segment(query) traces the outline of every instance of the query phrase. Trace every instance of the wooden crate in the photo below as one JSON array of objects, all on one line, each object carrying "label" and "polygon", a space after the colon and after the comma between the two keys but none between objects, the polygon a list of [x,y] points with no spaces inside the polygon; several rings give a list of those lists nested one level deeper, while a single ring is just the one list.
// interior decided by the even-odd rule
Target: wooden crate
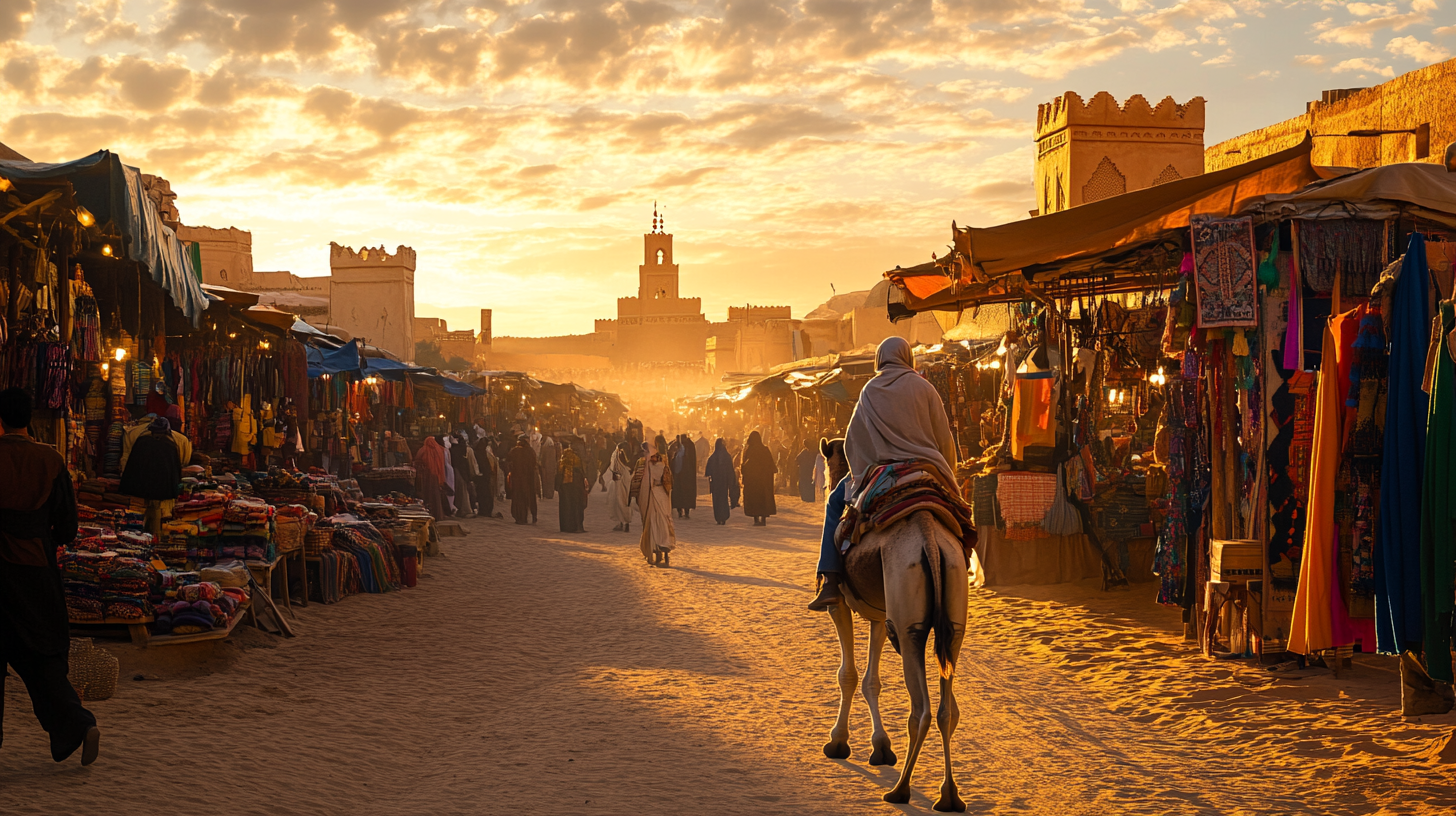
[{"label": "wooden crate", "polygon": [[1215,540],[1210,540],[1210,581],[1242,584],[1251,579],[1257,580],[1262,579],[1264,568],[1264,549],[1262,543],[1256,540]]}]

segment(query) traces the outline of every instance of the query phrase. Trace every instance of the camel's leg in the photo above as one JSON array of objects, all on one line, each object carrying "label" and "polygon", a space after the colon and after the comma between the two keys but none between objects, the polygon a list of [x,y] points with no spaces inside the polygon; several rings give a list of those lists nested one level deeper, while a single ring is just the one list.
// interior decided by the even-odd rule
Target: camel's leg
[{"label": "camel's leg", "polygon": [[906,763],[896,784],[883,798],[886,802],[900,804],[908,803],[911,795],[910,782],[917,759],[931,725],[925,658],[925,649],[928,633],[923,624],[915,624],[907,631],[900,631],[897,639],[900,644],[904,675],[911,706],[908,726]]},{"label": "camel's leg", "polygon": [[884,728],[879,707],[879,696],[881,689],[880,671],[882,651],[887,637],[887,631],[885,622],[871,621],[871,625],[867,668],[863,681],[863,693],[869,709],[873,727],[872,742],[872,753],[868,763],[873,766],[886,765],[892,766],[896,764],[897,758],[893,750],[892,743]]},{"label": "camel's leg", "polygon": [[826,757],[833,759],[847,759],[851,754],[849,743],[849,714],[858,677],[855,662],[853,616],[846,603],[842,602],[831,609],[830,615],[835,625],[841,649],[841,663],[838,673],[838,682],[841,694],[839,709],[835,724],[831,731],[830,740],[823,748]]},{"label": "camel's leg", "polygon": [[[966,805],[959,795],[953,776],[951,756],[951,741],[959,720],[959,713],[953,689],[954,676],[942,678],[940,684],[940,704],[937,719],[937,723],[942,735],[944,754],[944,780],[940,790],[940,797],[933,806],[936,811],[949,812],[965,812]],[[956,639],[960,639],[959,633]]]}]

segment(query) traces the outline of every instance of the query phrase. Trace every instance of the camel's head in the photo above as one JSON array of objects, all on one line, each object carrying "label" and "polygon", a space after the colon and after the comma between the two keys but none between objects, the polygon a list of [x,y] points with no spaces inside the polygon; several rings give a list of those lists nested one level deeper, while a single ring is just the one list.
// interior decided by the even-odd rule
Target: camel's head
[{"label": "camel's head", "polygon": [[845,438],[837,438],[833,439],[821,438],[819,445],[820,452],[826,459],[829,478],[828,484],[835,485],[849,472],[849,466],[844,452]]}]

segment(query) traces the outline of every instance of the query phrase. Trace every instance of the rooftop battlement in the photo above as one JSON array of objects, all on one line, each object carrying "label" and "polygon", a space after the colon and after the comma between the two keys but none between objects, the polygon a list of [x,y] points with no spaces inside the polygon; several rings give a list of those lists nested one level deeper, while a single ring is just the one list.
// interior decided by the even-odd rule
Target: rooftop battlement
[{"label": "rooftop battlement", "polygon": [[1201,97],[1194,97],[1184,104],[1179,104],[1170,96],[1166,97],[1153,108],[1141,94],[1132,95],[1122,105],[1107,91],[1099,92],[1086,102],[1075,92],[1067,91],[1049,103],[1039,104],[1036,131],[1038,140],[1072,125],[1097,125],[1109,127],[1149,127],[1203,130],[1205,126],[1205,100]]},{"label": "rooftop battlement", "polygon": [[364,247],[357,251],[352,248],[331,242],[330,247],[330,268],[356,268],[366,266],[384,266],[389,265],[402,266],[412,271],[416,268],[416,253],[414,249],[402,245],[391,255],[382,245],[377,248]]}]

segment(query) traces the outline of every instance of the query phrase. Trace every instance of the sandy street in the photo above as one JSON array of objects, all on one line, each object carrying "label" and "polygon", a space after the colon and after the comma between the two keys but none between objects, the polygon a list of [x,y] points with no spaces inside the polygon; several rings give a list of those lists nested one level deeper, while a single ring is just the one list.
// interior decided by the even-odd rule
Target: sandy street
[{"label": "sandy street", "polygon": [[[105,645],[123,661],[117,696],[93,706],[104,730],[102,759],[91,769],[51,763],[19,681],[6,684],[6,740],[0,755],[0,813],[491,814],[862,813],[927,812],[941,778],[938,734],[932,731],[908,809],[880,802],[897,771],[868,767],[868,718],[857,700],[850,761],[827,761],[820,752],[835,710],[837,649],[827,617],[806,613],[818,530],[812,512],[795,498],[780,497],[782,513],[758,529],[740,515],[718,528],[706,506],[677,528],[684,545],[666,571],[642,564],[633,536],[609,533],[602,493],[593,493],[586,535],[558,535],[555,502],[544,502],[538,527],[483,520],[467,522],[469,537],[448,539],[417,589],[298,611],[300,638],[284,641],[248,629],[217,649],[137,651],[118,640]],[[957,681],[963,718],[956,742],[958,775],[972,813],[1102,814],[1119,813],[1449,813],[1456,805],[1451,716],[1402,723],[1393,660],[1366,658],[1338,681],[1322,670],[1291,677],[1204,659],[1173,633],[1177,617],[1151,605],[1152,585],[1110,595],[1074,585],[972,595],[972,629]],[[903,757],[906,699],[896,656],[887,649],[885,705],[889,731]]]}]

